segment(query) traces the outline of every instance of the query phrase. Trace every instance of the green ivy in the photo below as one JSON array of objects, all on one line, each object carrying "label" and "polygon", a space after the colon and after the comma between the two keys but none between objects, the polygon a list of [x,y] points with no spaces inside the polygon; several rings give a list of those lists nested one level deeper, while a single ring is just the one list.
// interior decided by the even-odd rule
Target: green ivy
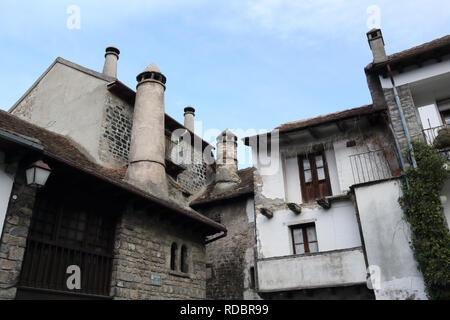
[{"label": "green ivy", "polygon": [[446,168],[448,164],[447,160],[442,157],[436,149],[421,142],[414,141],[413,146],[418,168],[408,168],[405,173],[409,183],[409,189],[405,182],[403,186],[403,195],[399,200],[412,230],[412,243],[416,260],[424,277],[428,295],[430,299],[450,299],[450,234],[443,213],[443,208],[441,202],[441,191],[446,181],[450,176]]}]

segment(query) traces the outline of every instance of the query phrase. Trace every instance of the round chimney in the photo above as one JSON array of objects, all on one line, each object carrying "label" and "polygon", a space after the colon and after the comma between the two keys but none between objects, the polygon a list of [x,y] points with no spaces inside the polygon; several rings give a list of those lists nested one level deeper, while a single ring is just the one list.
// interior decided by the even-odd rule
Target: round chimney
[{"label": "round chimney", "polygon": [[103,70],[103,74],[115,78],[117,78],[117,63],[119,59],[120,51],[120,50],[115,47],[111,46],[110,46],[106,48],[105,53],[105,62]]},{"label": "round chimney", "polygon": [[184,126],[189,130],[193,132],[194,132],[195,126],[194,128],[195,109],[191,106],[189,106],[184,109]]}]

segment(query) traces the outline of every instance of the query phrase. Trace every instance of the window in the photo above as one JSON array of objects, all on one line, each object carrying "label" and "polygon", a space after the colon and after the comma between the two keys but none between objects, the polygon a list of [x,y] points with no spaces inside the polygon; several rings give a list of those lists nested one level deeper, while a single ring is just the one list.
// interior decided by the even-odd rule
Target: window
[{"label": "window", "polygon": [[188,256],[187,247],[183,245],[181,249],[181,258],[180,260],[181,272],[186,273],[188,273]]},{"label": "window", "polygon": [[72,186],[66,185],[60,180],[49,181],[44,189],[39,191],[33,213],[27,245],[24,255],[19,286],[28,288],[47,289],[57,291],[68,291],[66,273],[68,266],[75,265],[81,268],[81,288],[73,292],[79,293],[109,296],[110,283],[113,261],[114,236],[117,212],[117,204],[98,192],[94,194],[76,184]]},{"label": "window", "polygon": [[250,267],[249,273],[250,281],[250,289],[255,289],[256,285],[255,287],[256,280],[255,277],[255,269],[254,267]]},{"label": "window", "polygon": [[324,151],[321,152],[298,157],[302,195],[303,201],[308,202],[318,199],[321,199],[331,195],[331,188],[327,164]]},{"label": "window", "polygon": [[314,224],[306,224],[304,225],[300,225],[291,227],[292,239],[293,244],[294,254],[298,254],[313,253],[318,252],[318,243],[316,233],[316,229]]},{"label": "window", "polygon": [[172,243],[171,247],[170,262],[170,266],[171,270],[175,271],[177,267],[176,263],[178,247],[176,243]]}]

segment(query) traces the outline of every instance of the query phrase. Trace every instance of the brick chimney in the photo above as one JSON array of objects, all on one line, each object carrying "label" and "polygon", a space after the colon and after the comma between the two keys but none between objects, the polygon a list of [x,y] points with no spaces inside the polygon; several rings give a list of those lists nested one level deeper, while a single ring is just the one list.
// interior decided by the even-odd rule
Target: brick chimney
[{"label": "brick chimney", "polygon": [[238,175],[237,144],[237,138],[230,130],[224,130],[217,138],[217,159],[216,176],[215,181],[216,183],[214,191],[218,193],[231,190],[237,187],[241,181]]},{"label": "brick chimney", "polygon": [[195,109],[191,106],[189,106],[184,109],[184,126],[191,131],[194,132],[195,126],[194,128]]},{"label": "brick chimney", "polygon": [[387,61],[387,57],[385,49],[385,45],[382,33],[383,32],[379,29],[373,29],[367,33],[367,36],[370,47],[372,51],[373,57],[373,63],[378,63]]},{"label": "brick chimney", "polygon": [[166,78],[160,71],[156,65],[153,63],[137,76],[137,85],[133,119],[133,124],[129,156],[129,164],[126,175],[126,180],[144,190],[167,198],[168,191],[165,167],[165,115],[164,98]]},{"label": "brick chimney", "polygon": [[119,58],[120,50],[115,47],[111,46],[106,48],[105,59],[104,67],[103,70],[103,74],[115,78],[117,78],[117,65]]}]

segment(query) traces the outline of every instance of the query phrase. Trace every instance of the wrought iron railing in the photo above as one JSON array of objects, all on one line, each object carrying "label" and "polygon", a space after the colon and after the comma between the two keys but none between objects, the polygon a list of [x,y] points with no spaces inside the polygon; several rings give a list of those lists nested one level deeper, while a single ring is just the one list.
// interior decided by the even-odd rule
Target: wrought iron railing
[{"label": "wrought iron railing", "polygon": [[354,184],[358,184],[387,179],[393,177],[392,171],[386,158],[385,151],[383,150],[375,150],[377,151],[372,151],[353,155],[349,156],[354,182]]},{"label": "wrought iron railing", "polygon": [[[64,246],[57,245],[49,242],[32,240],[30,239],[28,242],[19,286],[40,289],[46,289],[76,293],[89,294],[105,296],[109,296],[112,262],[112,256],[90,252],[86,250],[75,249]],[[81,273],[81,289],[69,289],[67,285],[67,280],[70,275],[66,273],[67,268],[72,265],[79,266]]]},{"label": "wrought iron railing", "polygon": [[434,145],[435,140],[437,137],[440,130],[448,127],[447,125],[443,125],[441,126],[425,129],[424,128],[423,132],[426,142],[430,145]]}]

